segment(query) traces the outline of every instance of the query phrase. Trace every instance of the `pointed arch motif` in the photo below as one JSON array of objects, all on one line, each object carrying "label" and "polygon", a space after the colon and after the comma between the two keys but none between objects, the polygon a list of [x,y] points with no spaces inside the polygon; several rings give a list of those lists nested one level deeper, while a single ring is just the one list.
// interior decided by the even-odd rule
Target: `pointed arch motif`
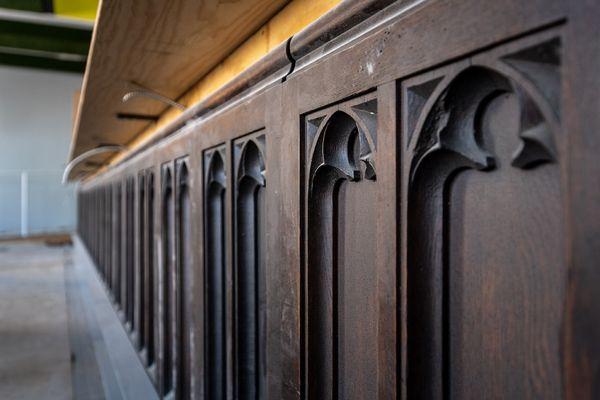
[{"label": "pointed arch motif", "polygon": [[161,218],[162,234],[161,284],[162,306],[162,316],[161,320],[162,334],[161,392],[164,397],[173,390],[174,384],[174,356],[173,348],[174,338],[173,334],[174,330],[174,301],[173,274],[175,267],[174,263],[175,239],[175,198],[172,167],[171,163],[167,163],[162,166],[161,182],[162,208]]},{"label": "pointed arch motif", "polygon": [[266,334],[265,250],[266,214],[266,200],[265,196],[266,174],[264,155],[265,140],[264,131],[236,140],[233,145],[236,158],[235,199],[235,226],[236,230],[235,251],[236,255],[235,266],[235,354],[236,394],[238,399],[264,399],[266,394],[266,362],[265,358]]},{"label": "pointed arch motif", "polygon": [[176,236],[175,240],[176,250],[173,293],[174,305],[173,342],[174,368],[174,384],[175,398],[186,399],[190,397],[191,384],[190,379],[191,364],[190,353],[190,338],[189,327],[186,317],[190,313],[188,308],[189,302],[188,295],[189,291],[187,287],[192,266],[191,243],[191,209],[189,172],[187,158],[182,158],[175,161],[175,169],[177,185],[176,190]]},{"label": "pointed arch motif", "polygon": [[[355,274],[355,269],[345,270],[356,261],[345,259],[346,233],[361,229],[351,219],[345,220],[346,195],[352,207],[362,200],[373,201],[375,194],[376,169],[375,163],[377,113],[377,102],[373,95],[362,101],[341,105],[327,113],[308,117],[306,124],[307,146],[307,177],[306,262],[304,285],[305,296],[304,315],[305,389],[308,400],[347,398],[350,385],[346,368],[349,364],[345,330],[345,325],[352,316],[346,316],[344,311],[350,303],[358,301],[344,289],[343,276]],[[374,237],[368,237],[363,240],[366,259],[370,257],[375,244]],[[376,391],[376,379],[367,379],[371,388],[363,389],[367,396]],[[375,221],[369,219],[368,226],[374,226]],[[371,204],[360,205],[369,209]],[[360,212],[362,217],[368,214]],[[364,365],[360,368],[372,368]],[[344,185],[360,185],[354,187]]]},{"label": "pointed arch motif", "polygon": [[[425,87],[429,90],[419,102],[413,101],[413,110],[405,108],[405,129],[415,128],[405,132],[409,154],[408,186],[407,253],[407,350],[408,397],[419,399],[442,399],[450,396],[449,279],[449,223],[450,186],[460,173],[468,169],[483,171],[508,168],[533,169],[543,164],[558,162],[557,142],[560,138],[558,101],[547,96],[534,79],[527,78],[505,62],[509,55],[492,59],[475,59],[470,62],[449,67],[446,73],[433,73],[427,79],[404,85],[404,97],[411,105],[411,96],[422,95]],[[510,165],[499,165],[495,153],[485,144],[490,142],[484,123],[490,108],[497,100],[506,95],[516,96],[519,112],[518,121],[520,142],[510,157]],[[556,85],[560,80],[558,69],[559,57],[544,57],[542,68],[547,72],[538,77],[548,86]],[[559,40],[551,39],[526,50],[538,55],[558,54]],[[560,89],[550,88],[552,94]],[[428,81],[435,83],[427,88]]]},{"label": "pointed arch motif", "polygon": [[146,245],[145,269],[147,278],[144,293],[146,300],[147,307],[145,311],[146,315],[145,324],[147,351],[147,355],[146,360],[149,367],[154,365],[156,360],[156,350],[158,347],[156,343],[157,337],[156,310],[158,309],[157,304],[157,280],[155,248],[154,232],[155,222],[155,186],[154,173],[152,169],[146,170],[146,191],[145,212],[146,226],[144,238]]},{"label": "pointed arch motif", "polygon": [[227,186],[225,160],[225,145],[204,153],[205,181],[205,211],[204,215],[205,221],[205,325],[205,396],[212,399],[221,400],[226,396],[226,305],[226,227],[225,218]]},{"label": "pointed arch motif", "polygon": [[136,314],[137,322],[139,333],[137,345],[138,350],[144,350],[147,344],[146,319],[146,303],[147,299],[144,292],[147,284],[146,258],[147,254],[146,250],[147,242],[145,237],[146,233],[146,220],[145,215],[146,211],[145,207],[146,203],[146,180],[145,171],[139,171],[137,179],[137,205],[136,209],[137,219],[137,232],[136,234],[138,243],[136,268],[137,280],[137,285],[136,292],[139,297]]}]

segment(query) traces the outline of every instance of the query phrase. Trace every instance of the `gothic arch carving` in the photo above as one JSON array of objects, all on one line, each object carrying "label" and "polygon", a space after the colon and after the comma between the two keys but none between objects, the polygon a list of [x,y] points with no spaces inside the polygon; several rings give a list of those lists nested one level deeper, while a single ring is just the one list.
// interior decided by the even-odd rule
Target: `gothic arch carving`
[{"label": "gothic arch carving", "polygon": [[[373,188],[366,183],[376,181],[376,163],[375,158],[376,142],[377,106],[376,99],[371,98],[360,103],[352,105],[345,104],[325,115],[317,115],[313,118],[308,118],[306,131],[308,144],[307,169],[307,217],[306,242],[307,250],[305,278],[305,355],[306,368],[305,388],[308,399],[330,399],[345,398],[345,389],[341,386],[344,366],[342,350],[344,337],[339,326],[344,323],[341,303],[350,300],[343,300],[344,292],[339,286],[339,279],[346,262],[341,254],[344,240],[343,233],[339,231],[344,200],[344,185],[360,185],[366,193],[373,194]],[[370,243],[375,239],[365,238]],[[363,204],[367,209],[371,204]],[[351,227],[357,230],[361,227]]]},{"label": "gothic arch carving", "polygon": [[206,298],[205,323],[205,393],[208,399],[224,399],[226,394],[226,303],[225,299],[226,291],[226,243],[225,238],[226,232],[225,217],[227,185],[226,181],[225,156],[225,146],[204,152],[205,178],[205,215],[205,294]]},{"label": "gothic arch carving", "polygon": [[[448,358],[448,280],[447,276],[448,260],[448,223],[449,186],[459,173],[467,169],[487,171],[499,168],[531,169],[546,163],[558,162],[557,139],[559,128],[557,103],[536,85],[540,83],[526,78],[516,70],[499,59],[479,61],[475,61],[450,68],[448,73],[405,88],[405,99],[416,96],[421,98],[412,100],[414,110],[406,109],[405,129],[414,127],[414,131],[407,131],[409,156],[408,185],[408,236],[407,330],[408,394],[409,398],[442,399],[449,395]],[[515,95],[518,101],[520,145],[513,150],[509,165],[500,165],[494,149],[488,147],[483,121],[490,106],[495,100],[506,94]],[[537,55],[557,52],[558,41],[551,40],[535,46],[532,52]],[[548,85],[559,83],[559,77],[550,74],[540,78]],[[550,61],[558,63],[558,59],[550,57]]]},{"label": "gothic arch carving", "polygon": [[359,119],[350,115],[347,111],[336,111],[319,122],[320,128],[317,133],[317,137],[311,149],[309,179],[309,193],[313,194],[321,186],[318,181],[323,179],[357,181],[363,179],[376,180],[375,166],[373,158],[374,140],[366,124],[361,123]]},{"label": "gothic arch carving", "polygon": [[122,274],[122,211],[122,186],[120,181],[117,181],[113,187],[113,193],[114,197],[113,202],[113,245],[114,249],[113,258],[112,288],[113,288],[114,299],[118,307],[122,306],[121,298]]},{"label": "gothic arch carving", "polygon": [[146,178],[145,171],[138,172],[137,187],[137,203],[136,212],[138,219],[137,228],[137,240],[138,242],[136,270],[138,275],[136,291],[139,300],[137,304],[137,309],[136,313],[138,316],[139,338],[137,344],[138,350],[143,351],[146,347],[147,342],[146,333],[146,301],[145,290],[147,283],[146,258],[147,254],[146,250],[147,242],[145,237],[146,233],[145,205],[146,201]]},{"label": "gothic arch carving", "polygon": [[145,237],[146,243],[146,258],[145,256],[146,266],[147,282],[144,293],[146,297],[147,310],[143,311],[147,314],[146,323],[147,362],[148,366],[154,366],[156,358],[156,340],[157,336],[156,329],[157,291],[157,275],[155,265],[155,248],[154,235],[155,213],[154,206],[155,198],[154,194],[155,190],[154,173],[150,168],[146,173],[146,202],[145,207],[146,229]]},{"label": "gothic arch carving", "polygon": [[266,365],[265,361],[266,329],[265,258],[266,206],[265,201],[266,172],[264,158],[264,134],[260,133],[237,140],[234,144],[234,151],[236,155],[236,192],[235,207],[236,229],[235,313],[236,367],[236,391],[238,399],[261,399],[265,396]]},{"label": "gothic arch carving", "polygon": [[190,394],[190,335],[185,316],[189,315],[188,300],[187,295],[188,291],[186,287],[189,283],[189,277],[191,268],[191,214],[189,172],[186,159],[180,159],[175,161],[177,182],[176,227],[176,245],[177,249],[175,277],[174,282],[174,302],[175,307],[174,330],[173,335],[175,339],[173,345],[174,361],[174,382],[176,398],[189,398]]},{"label": "gothic arch carving", "polygon": [[161,320],[162,334],[161,392],[163,396],[169,394],[172,390],[174,386],[173,376],[174,362],[173,346],[174,340],[174,295],[173,291],[172,278],[174,270],[175,224],[174,218],[175,210],[174,188],[172,168],[170,164],[165,164],[162,168],[161,185],[162,183],[162,211],[161,215],[162,233],[161,287],[162,301],[162,316]]}]

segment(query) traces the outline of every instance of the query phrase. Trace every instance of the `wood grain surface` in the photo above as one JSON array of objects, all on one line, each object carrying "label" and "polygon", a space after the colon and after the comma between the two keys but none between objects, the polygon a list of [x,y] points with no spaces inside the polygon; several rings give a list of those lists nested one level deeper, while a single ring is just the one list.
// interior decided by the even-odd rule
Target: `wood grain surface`
[{"label": "wood grain surface", "polygon": [[167,108],[164,104],[151,99],[137,98],[125,104],[121,100],[124,94],[141,86],[150,89],[170,98],[179,97],[286,4],[288,0],[242,0],[234,1],[212,0],[197,2],[184,0],[156,1],[129,0],[125,1],[104,1],[101,5],[90,51],[90,61],[84,77],[82,97],[75,123],[71,157],[102,144],[111,143],[126,144],[147,125],[148,121],[116,118],[116,113],[159,115]]}]

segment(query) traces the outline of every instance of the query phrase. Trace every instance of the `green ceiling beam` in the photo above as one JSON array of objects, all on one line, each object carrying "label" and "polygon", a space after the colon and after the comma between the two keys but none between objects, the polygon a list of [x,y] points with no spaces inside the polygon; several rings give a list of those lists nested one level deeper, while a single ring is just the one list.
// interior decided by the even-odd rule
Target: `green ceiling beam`
[{"label": "green ceiling beam", "polygon": [[21,48],[60,52],[79,54],[87,54],[89,49],[89,45],[91,38],[91,32],[79,30],[18,23],[0,20],[0,46],[14,47]]},{"label": "green ceiling beam", "polygon": [[5,8],[20,10],[38,12],[52,12],[52,0],[0,0],[0,7]]},{"label": "green ceiling beam", "polygon": [[0,49],[0,64],[5,65],[41,69],[68,72],[83,73],[85,69],[85,62],[64,60],[28,55],[4,53]]},{"label": "green ceiling beam", "polygon": [[83,72],[85,68],[85,59],[88,53],[92,34],[91,24],[71,21],[46,15],[27,12],[9,11],[0,10],[0,64],[36,68],[51,69],[74,72]]},{"label": "green ceiling beam", "polygon": [[0,33],[11,33],[34,36],[51,36],[58,39],[73,41],[85,41],[89,42],[91,40],[92,30],[90,29],[80,29],[72,27],[46,24],[31,22],[24,22],[6,19],[0,13]]}]

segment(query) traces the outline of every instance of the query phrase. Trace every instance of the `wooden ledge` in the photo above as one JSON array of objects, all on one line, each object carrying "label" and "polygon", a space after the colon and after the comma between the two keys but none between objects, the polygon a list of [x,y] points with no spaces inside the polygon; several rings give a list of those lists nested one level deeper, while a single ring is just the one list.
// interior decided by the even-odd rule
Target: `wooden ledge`
[{"label": "wooden ledge", "polygon": [[[127,92],[138,90],[149,90],[172,99],[177,99],[290,1],[288,0],[241,0],[233,2],[224,0],[211,0],[200,2],[185,0],[174,0],[166,2],[150,2],[142,0],[101,1],[84,79],[81,98],[77,112],[70,152],[70,160],[90,149],[107,144],[126,144],[152,122],[144,119],[126,118],[117,119],[117,114],[159,116],[168,108],[165,104],[147,97],[138,97],[123,104],[122,99]],[[88,165],[82,162],[79,172],[96,168],[109,157],[105,154],[88,160]]]},{"label": "wooden ledge", "polygon": [[[139,90],[140,79],[121,82],[121,88],[112,88],[113,103],[107,107],[118,105],[119,109],[111,112],[101,108],[95,113],[85,110],[94,92],[90,89],[87,77],[94,68],[95,60],[103,57],[93,55],[98,52],[95,39],[92,50],[92,61],[84,82],[85,94],[81,104],[71,151],[71,158],[91,148],[111,144],[127,145],[128,150],[115,156],[99,155],[73,169],[68,179],[76,179],[84,175],[104,170],[106,166],[121,162],[136,154],[179,129],[189,120],[203,115],[250,88],[258,82],[268,79],[277,79],[292,72],[294,61],[302,58],[394,2],[394,0],[329,0],[293,0],[234,51],[216,65],[181,96],[169,96],[189,108],[183,110],[165,106],[153,100],[137,98],[130,103],[122,104],[119,98],[129,90]],[[175,58],[174,62],[186,57],[168,54],[161,57],[165,62],[171,58]],[[169,82],[164,82],[166,86],[162,90],[153,88],[159,94],[167,94]],[[96,31],[98,36],[102,30],[103,10]],[[128,115],[134,117],[117,120],[116,115]],[[94,101],[101,107],[108,102],[104,95],[104,102]],[[179,49],[182,53],[186,51],[183,47]]]}]

